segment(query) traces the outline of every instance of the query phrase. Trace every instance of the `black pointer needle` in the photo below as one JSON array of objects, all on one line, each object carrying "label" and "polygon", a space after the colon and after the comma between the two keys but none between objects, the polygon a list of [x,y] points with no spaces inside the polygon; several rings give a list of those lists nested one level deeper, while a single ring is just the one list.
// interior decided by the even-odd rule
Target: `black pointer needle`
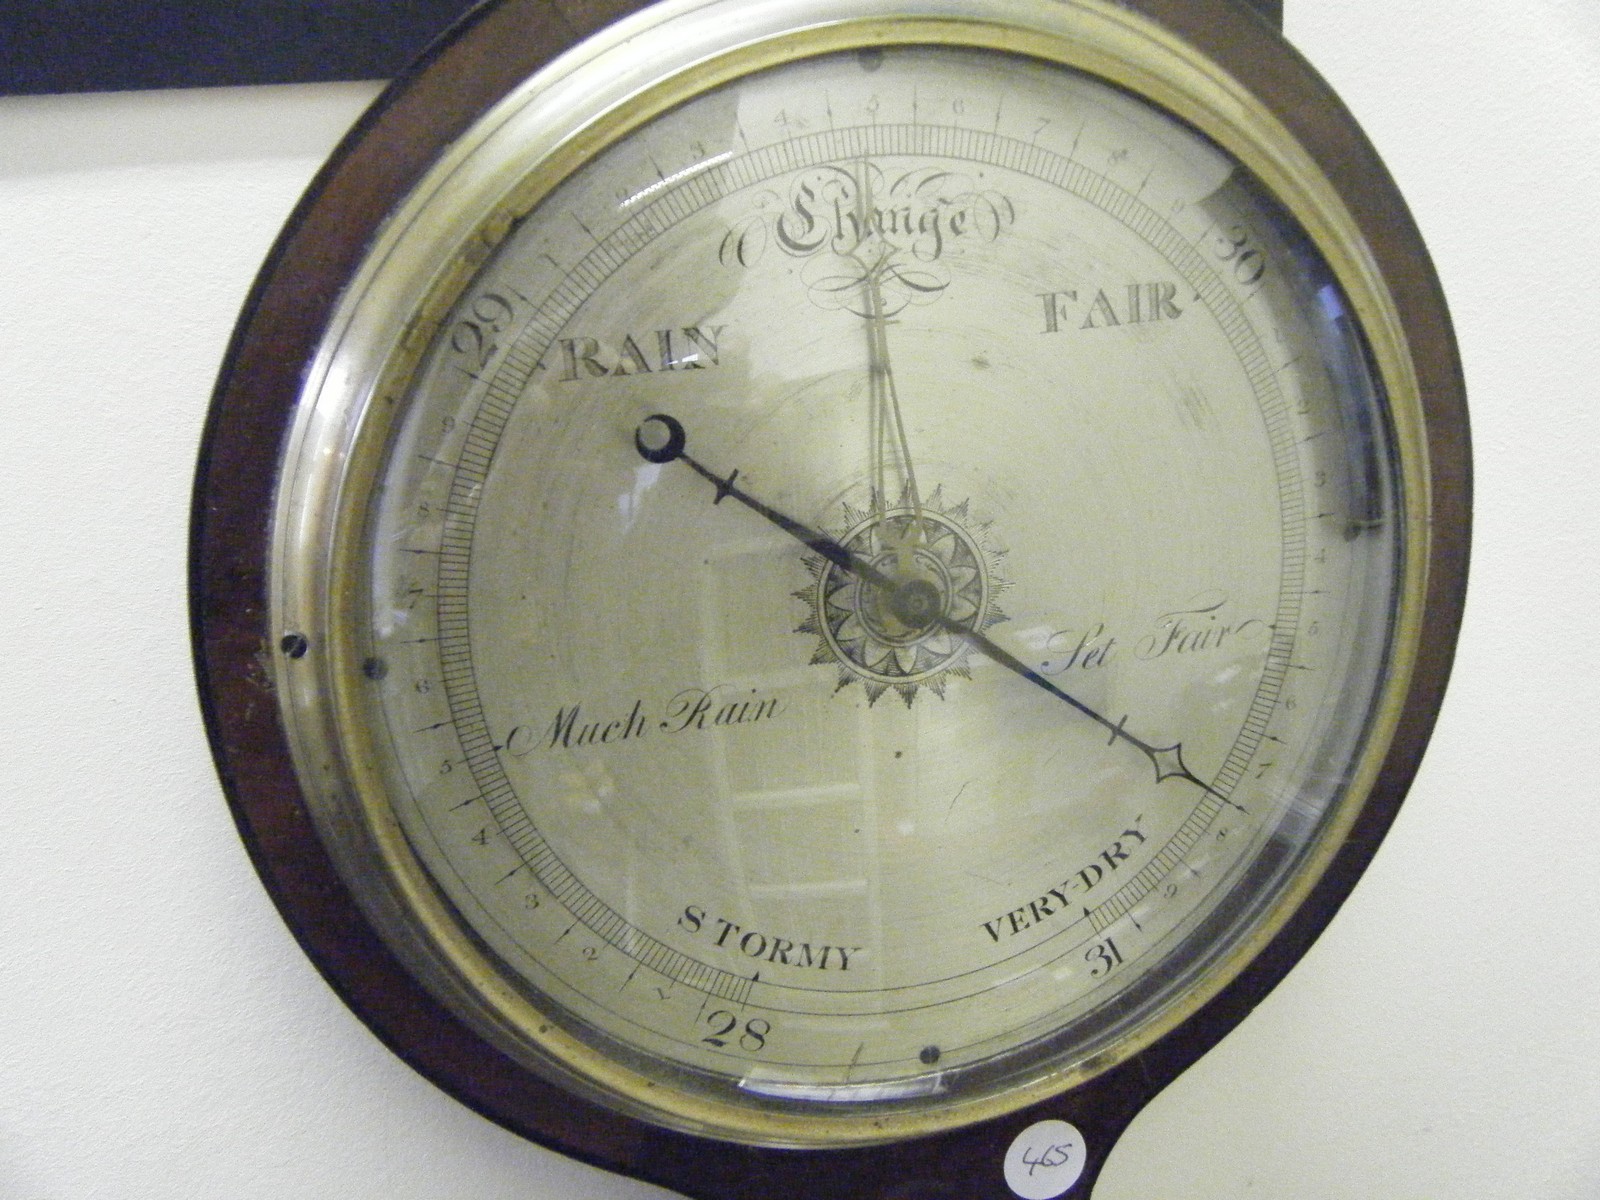
[{"label": "black pointer needle", "polygon": [[635,434],[635,445],[642,457],[653,463],[683,462],[717,489],[715,504],[730,496],[832,563],[884,593],[895,615],[911,626],[933,624],[961,637],[987,657],[1061,700],[1110,732],[1110,745],[1120,738],[1149,757],[1159,783],[1170,778],[1183,779],[1235,808],[1237,804],[1193,774],[1183,762],[1181,743],[1157,748],[1125,730],[1126,718],[1115,723],[1063,690],[971,626],[937,611],[937,596],[931,585],[921,580],[899,582],[830,537],[778,512],[736,485],[737,470],[723,478],[686,453],[686,433],[681,423],[669,415],[657,414],[642,421]]}]

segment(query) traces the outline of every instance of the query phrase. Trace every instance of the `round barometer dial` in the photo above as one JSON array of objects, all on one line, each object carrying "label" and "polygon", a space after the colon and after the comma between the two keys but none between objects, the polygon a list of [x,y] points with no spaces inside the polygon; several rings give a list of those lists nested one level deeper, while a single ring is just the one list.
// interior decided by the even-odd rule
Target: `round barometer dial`
[{"label": "round barometer dial", "polygon": [[[202,669],[242,818],[286,910],[356,1007],[419,1065],[499,1121],[576,1152],[704,1196],[743,1195],[735,1167],[759,1164],[767,1187],[932,1197],[952,1177],[885,1174],[882,1144],[916,1139],[964,1165],[963,1195],[1084,1194],[1121,1123],[1279,976],[1347,890],[1397,803],[1437,704],[1457,615],[1466,524],[1464,423],[1447,327],[1420,249],[1353,133],[1333,125],[1334,161],[1239,77],[1268,35],[1240,13],[1242,48],[1201,50],[1149,16],[1111,3],[701,0],[642,13],[520,81],[533,62],[500,63],[469,100],[439,97],[538,5],[504,5],[444,50],[346,154],[270,269],[223,385],[200,523]],[[229,611],[223,592],[252,554],[264,604]],[[253,420],[260,463],[243,477],[214,465]],[[210,552],[250,500],[270,503],[270,527]],[[396,167],[375,164],[420,123],[432,139]],[[275,699],[246,706],[235,694],[267,680]],[[247,753],[226,732],[271,724]],[[550,1112],[564,1093],[598,1124]]]}]

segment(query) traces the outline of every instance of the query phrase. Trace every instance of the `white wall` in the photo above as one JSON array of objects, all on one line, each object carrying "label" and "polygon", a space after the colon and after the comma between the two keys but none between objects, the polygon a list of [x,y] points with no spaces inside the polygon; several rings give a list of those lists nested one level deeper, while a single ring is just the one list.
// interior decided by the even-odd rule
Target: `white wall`
[{"label": "white wall", "polygon": [[[517,1140],[444,1097],[379,1047],[304,961],[253,875],[214,780],[191,690],[184,567],[190,470],[213,376],[250,278],[301,186],[374,88],[337,87],[0,100],[0,614],[0,631],[0,1195],[21,1200],[244,1198],[631,1200],[664,1194],[567,1161]],[[1377,863],[1316,949],[1255,1015],[1139,1118],[1113,1157],[1096,1200],[1590,1200],[1600,1194],[1600,826],[1595,460],[1600,402],[1600,7],[1590,0],[1289,0],[1289,30],[1362,118],[1410,197],[1451,297],[1463,345],[1477,438],[1478,526],[1473,587],[1455,681],[1429,761]]]}]

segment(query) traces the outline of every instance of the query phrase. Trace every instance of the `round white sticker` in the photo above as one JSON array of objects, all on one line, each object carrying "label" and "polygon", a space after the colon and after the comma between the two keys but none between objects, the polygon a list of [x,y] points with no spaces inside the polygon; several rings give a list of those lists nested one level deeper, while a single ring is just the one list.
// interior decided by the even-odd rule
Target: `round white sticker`
[{"label": "round white sticker", "polygon": [[1080,1178],[1086,1165],[1086,1142],[1080,1131],[1063,1120],[1047,1120],[1036,1123],[1025,1130],[1013,1141],[1006,1155],[1004,1166],[1005,1179],[1012,1192],[1023,1200],[1054,1200],[1068,1191]]}]

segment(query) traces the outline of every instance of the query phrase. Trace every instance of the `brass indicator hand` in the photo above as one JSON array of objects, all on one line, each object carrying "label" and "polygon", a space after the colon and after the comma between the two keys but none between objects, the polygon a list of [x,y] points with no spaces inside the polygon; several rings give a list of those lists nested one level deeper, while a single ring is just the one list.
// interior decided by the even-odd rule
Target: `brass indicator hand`
[{"label": "brass indicator hand", "polygon": [[1109,746],[1120,739],[1146,755],[1154,769],[1158,783],[1172,778],[1183,779],[1232,807],[1235,802],[1200,779],[1184,764],[1181,743],[1157,747],[1126,730],[1127,716],[1115,722],[1068,693],[969,624],[945,615],[943,597],[934,582],[916,576],[898,580],[830,537],[774,509],[736,485],[738,470],[721,477],[686,452],[686,432],[680,422],[668,415],[658,413],[641,422],[635,434],[635,446],[644,459],[658,465],[680,460],[716,488],[715,504],[730,496],[784,531],[828,561],[882,592],[895,616],[910,628],[935,626],[960,637],[985,656],[1062,701],[1110,732]]},{"label": "brass indicator hand", "polygon": [[[913,519],[891,546],[902,570],[912,570],[916,545],[925,538],[920,495],[911,461],[889,356],[881,293],[875,268],[868,271],[865,282],[869,312],[867,323],[871,351],[870,386],[872,397],[871,435],[875,444],[873,489],[875,509],[881,521],[887,506],[887,478],[886,461],[889,457],[891,443],[898,451],[904,474],[906,493],[912,507]],[[881,528],[886,535],[893,532],[885,521]]]},{"label": "brass indicator hand", "polygon": [[[877,237],[863,242],[876,247],[876,257],[870,262],[860,250],[851,256],[862,273],[865,324],[868,339],[870,416],[869,432],[874,514],[879,518],[879,533],[892,540],[888,548],[895,553],[901,571],[915,571],[915,548],[927,538],[923,511],[891,364],[887,330],[888,316],[882,290],[882,278],[893,269],[894,250]],[[904,490],[912,509],[913,521],[898,533],[885,521],[889,459],[897,456],[903,474]],[[863,161],[857,191],[860,228],[872,229],[871,165]]]}]

